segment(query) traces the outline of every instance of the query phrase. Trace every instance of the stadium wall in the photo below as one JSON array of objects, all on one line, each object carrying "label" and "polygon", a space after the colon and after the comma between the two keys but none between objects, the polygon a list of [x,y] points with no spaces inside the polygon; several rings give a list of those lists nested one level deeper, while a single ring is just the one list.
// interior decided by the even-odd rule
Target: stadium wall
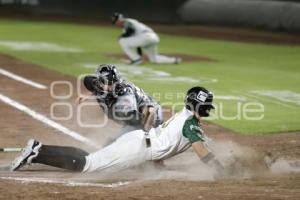
[{"label": "stadium wall", "polygon": [[277,30],[300,31],[300,2],[283,1],[261,0],[189,0],[180,8],[178,12],[181,20],[186,23],[207,24],[233,26],[241,26]]},{"label": "stadium wall", "polygon": [[116,11],[121,12],[126,15],[146,22],[161,23],[171,23],[175,24],[180,23],[203,24],[210,25],[251,27],[264,29],[277,30],[283,30],[293,32],[300,32],[300,0],[142,0],[108,0],[17,0],[0,0],[0,15],[4,11],[11,11],[20,14],[35,16],[39,17],[52,15],[65,16],[71,16],[91,18],[104,21],[109,21],[112,13]]}]

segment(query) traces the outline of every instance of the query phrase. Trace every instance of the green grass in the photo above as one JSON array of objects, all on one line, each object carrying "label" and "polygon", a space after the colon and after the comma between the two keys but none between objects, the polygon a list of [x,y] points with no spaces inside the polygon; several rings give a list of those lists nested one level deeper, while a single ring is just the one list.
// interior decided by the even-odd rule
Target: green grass
[{"label": "green grass", "polygon": [[[205,78],[217,79],[217,82],[201,82],[197,83],[166,81],[153,81],[146,79],[145,75],[150,76],[146,70],[144,75],[133,75],[127,72],[124,66],[121,71],[131,80],[151,94],[161,93],[159,100],[163,103],[169,102],[178,103],[183,102],[182,95],[176,99],[176,93],[183,93],[193,85],[202,85],[210,89],[218,96],[222,95],[241,96],[245,97],[246,101],[240,102],[242,106],[249,102],[258,102],[264,104],[264,118],[258,121],[248,120],[244,118],[234,120],[214,119],[213,122],[233,130],[244,134],[280,132],[300,130],[300,105],[298,96],[298,102],[286,103],[271,97],[260,96],[250,91],[257,90],[274,90],[279,91],[288,90],[296,94],[300,92],[300,47],[243,43],[212,40],[179,36],[160,34],[161,42],[158,49],[162,53],[180,53],[210,57],[217,60],[217,62],[184,62],[179,65],[158,65],[146,63],[138,67],[144,70],[149,69],[166,72],[175,77],[182,76],[197,80]],[[72,24],[48,22],[32,22],[0,19],[0,41],[15,41],[46,42],[58,44],[64,47],[79,48],[84,52],[76,53],[37,51],[19,51],[0,45],[0,52],[12,55],[16,57],[68,75],[76,76],[82,73],[91,73],[94,69],[83,68],[83,64],[110,63],[122,63],[118,59],[106,57],[104,53],[118,53],[122,52],[117,42],[117,38],[121,30],[113,27],[76,25]],[[223,116],[236,116],[238,101],[234,100],[216,100],[216,105],[223,104]]]}]

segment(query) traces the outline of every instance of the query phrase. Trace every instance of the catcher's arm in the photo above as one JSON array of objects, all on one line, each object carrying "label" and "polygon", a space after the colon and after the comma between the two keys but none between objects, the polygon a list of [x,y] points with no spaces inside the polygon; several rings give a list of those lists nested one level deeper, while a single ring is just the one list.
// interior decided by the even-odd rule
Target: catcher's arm
[{"label": "catcher's arm", "polygon": [[142,125],[143,125],[144,131],[149,132],[152,127],[154,123],[156,110],[153,106],[145,106],[145,108],[143,110]]},{"label": "catcher's arm", "polygon": [[94,92],[98,90],[95,88],[99,88],[98,81],[97,82],[97,77],[93,75],[88,75],[83,78],[83,83],[84,87],[89,91],[85,92],[87,93],[81,94],[76,98],[75,103],[79,105],[80,104],[85,101],[89,99],[95,99],[93,91]]},{"label": "catcher's arm", "polygon": [[197,141],[197,142],[192,143],[192,146],[194,150],[197,154],[200,157],[201,161],[205,163],[211,167],[215,167],[218,172],[221,173],[224,169],[224,168],[220,162],[216,159],[213,153],[209,151],[206,147],[201,141]]}]

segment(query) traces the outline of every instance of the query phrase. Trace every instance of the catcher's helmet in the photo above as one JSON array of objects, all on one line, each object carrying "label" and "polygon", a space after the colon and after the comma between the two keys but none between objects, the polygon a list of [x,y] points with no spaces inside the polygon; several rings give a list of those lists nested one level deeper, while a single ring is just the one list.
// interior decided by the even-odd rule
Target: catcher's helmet
[{"label": "catcher's helmet", "polygon": [[214,107],[212,103],[213,101],[213,93],[207,90],[206,88],[202,87],[194,87],[190,89],[189,89],[187,93],[185,101],[186,107],[188,110],[192,111],[197,112],[200,116],[205,117],[209,116],[209,113],[211,109],[214,109]]},{"label": "catcher's helmet", "polygon": [[112,23],[115,24],[117,20],[118,21],[119,19],[123,19],[124,18],[123,14],[116,12],[114,13],[113,14],[111,18]]},{"label": "catcher's helmet", "polygon": [[106,85],[112,85],[121,81],[121,77],[118,70],[117,70],[116,66],[109,64],[101,64],[97,67],[96,72],[97,77],[101,84]]}]

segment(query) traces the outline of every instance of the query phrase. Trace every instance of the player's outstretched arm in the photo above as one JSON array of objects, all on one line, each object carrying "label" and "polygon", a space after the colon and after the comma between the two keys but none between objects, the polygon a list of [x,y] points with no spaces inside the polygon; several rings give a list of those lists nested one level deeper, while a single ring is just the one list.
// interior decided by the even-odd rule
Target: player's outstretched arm
[{"label": "player's outstretched arm", "polygon": [[199,141],[191,143],[194,150],[200,158],[202,162],[203,162],[210,166],[215,168],[218,172],[218,173],[222,174],[224,168],[220,162],[216,159],[214,154],[208,150],[204,144],[200,141]]}]

